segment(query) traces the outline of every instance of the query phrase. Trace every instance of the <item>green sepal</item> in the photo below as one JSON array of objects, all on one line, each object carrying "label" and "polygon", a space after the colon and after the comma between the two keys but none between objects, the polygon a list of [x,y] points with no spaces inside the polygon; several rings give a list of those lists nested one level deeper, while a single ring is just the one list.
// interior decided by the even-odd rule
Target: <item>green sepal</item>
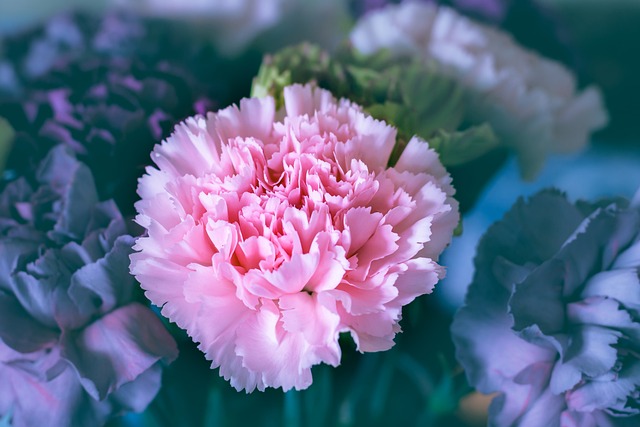
[{"label": "green sepal", "polygon": [[0,118],[0,174],[4,171],[6,164],[7,159],[13,145],[13,141],[15,136],[15,132],[8,122],[8,121],[1,117]]},{"label": "green sepal", "polygon": [[283,103],[282,94],[282,90],[278,90],[291,84],[292,80],[290,71],[286,70],[281,71],[275,67],[271,67],[262,65],[257,76],[254,78],[251,93],[251,97],[264,98],[262,97],[272,96],[276,101],[279,109]]},{"label": "green sepal", "polygon": [[458,224],[455,229],[454,228],[453,235],[454,237],[458,237],[462,235],[464,230],[462,218],[461,218]]},{"label": "green sepal", "polygon": [[[308,43],[303,43],[285,48],[272,55],[266,55],[258,73],[253,81],[251,93],[251,97],[263,97],[269,95],[274,96],[278,108],[283,107],[283,87],[296,83],[306,84],[312,82],[335,93],[345,80],[341,69],[331,59],[328,53],[318,46]],[[345,92],[343,87],[340,91]]]}]

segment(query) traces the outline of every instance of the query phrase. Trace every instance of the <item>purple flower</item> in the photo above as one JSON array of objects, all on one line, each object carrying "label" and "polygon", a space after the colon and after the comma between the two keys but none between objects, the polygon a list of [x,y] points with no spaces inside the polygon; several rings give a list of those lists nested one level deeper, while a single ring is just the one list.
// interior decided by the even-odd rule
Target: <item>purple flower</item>
[{"label": "purple flower", "polygon": [[7,37],[3,42],[3,54],[0,58],[0,94],[19,93],[33,81],[45,75],[56,67],[60,68],[87,55],[88,52],[103,57],[129,56],[136,53],[147,32],[142,21],[134,16],[120,13],[109,13],[103,18],[88,14],[62,14],[54,16],[42,25],[16,35]]},{"label": "purple flower", "polygon": [[[13,95],[0,96],[0,116],[5,116],[16,132],[16,140],[8,161],[4,181],[32,173],[40,161],[53,145],[63,144],[71,148],[92,171],[101,198],[113,198],[125,215],[132,213],[137,178],[144,172],[144,166],[150,163],[149,154],[153,145],[168,135],[175,123],[189,116],[227,103],[228,79],[222,75],[228,71],[208,43],[189,37],[184,28],[180,31],[174,26],[113,13],[100,20],[82,15],[60,16],[48,23],[44,32],[31,33],[8,40],[8,63],[15,67],[23,88]],[[24,64],[37,61],[39,57],[29,53],[37,50],[43,44],[57,53],[44,72],[36,74]],[[97,28],[86,28],[85,17]]]},{"label": "purple flower", "polygon": [[137,285],[127,271],[134,238],[126,234],[125,223],[113,201],[99,201],[90,171],[63,146],[56,146],[45,158],[36,172],[33,186],[24,177],[9,183],[0,195],[0,378],[0,416],[13,413],[13,427],[55,425],[94,426],[103,425],[110,416],[127,411],[142,411],[159,391],[162,366],[177,357],[176,344],[157,317],[150,309],[135,301]]},{"label": "purple flower", "polygon": [[621,200],[596,204],[580,203],[573,205],[559,192],[545,190],[527,201],[519,201],[503,219],[489,230],[480,243],[475,261],[476,272],[464,305],[455,316],[452,331],[458,359],[465,369],[470,384],[483,393],[500,392],[490,406],[490,426],[636,426],[640,421],[640,284],[640,207]]},{"label": "purple flower", "polygon": [[510,33],[523,45],[538,52],[544,56],[560,61],[572,68],[576,67],[578,59],[566,30],[552,9],[539,0],[373,0],[351,0],[350,5],[352,12],[356,18],[361,16],[370,11],[382,8],[386,5],[413,2],[434,3],[451,7],[463,14],[485,23],[497,26]]}]

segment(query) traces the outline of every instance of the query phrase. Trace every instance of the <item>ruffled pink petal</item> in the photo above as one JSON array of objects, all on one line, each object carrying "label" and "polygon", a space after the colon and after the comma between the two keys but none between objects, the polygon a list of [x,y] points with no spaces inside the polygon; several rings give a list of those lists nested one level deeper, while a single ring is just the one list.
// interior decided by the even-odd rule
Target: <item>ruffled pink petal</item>
[{"label": "ruffled pink petal", "polygon": [[220,154],[213,139],[206,129],[207,122],[203,116],[197,116],[188,119],[177,127],[172,135],[165,141],[154,149],[151,156],[153,161],[164,171],[173,176],[181,176],[185,175],[200,176],[210,172],[211,168],[220,163]]},{"label": "ruffled pink petal", "polygon": [[315,90],[311,85],[305,85],[295,84],[284,89],[284,93],[285,108],[288,118],[294,118],[305,115],[312,116],[318,111],[325,112],[330,108],[335,106],[335,100],[329,91]]},{"label": "ruffled pink petal", "polygon": [[307,282],[304,288],[307,292],[313,292],[320,293],[334,289],[342,282],[350,265],[346,258],[345,250],[336,244],[337,236],[337,232],[332,235],[328,233],[320,233],[315,238],[310,249],[311,253],[318,254],[319,258],[318,265],[313,276]]},{"label": "ruffled pink petal", "polygon": [[185,298],[190,301],[198,303],[198,314],[193,326],[189,331],[194,341],[199,342],[199,347],[205,354],[207,359],[212,361],[212,368],[220,367],[220,375],[231,382],[236,389],[251,391],[257,387],[265,389],[258,380],[259,376],[243,367],[241,357],[236,354],[235,347],[236,331],[241,328],[244,322],[252,313],[236,295],[236,288],[233,282],[218,273],[211,267],[196,266],[185,287]]},{"label": "ruffled pink petal", "polygon": [[340,357],[340,348],[337,341],[340,318],[336,313],[335,302],[329,298],[322,298],[320,294],[310,295],[306,293],[298,293],[280,298],[278,305],[282,312],[282,323],[285,330],[293,334],[301,334],[307,343],[312,347],[311,352],[315,353],[323,362],[335,366],[339,365]]},{"label": "ruffled pink petal", "polygon": [[[422,294],[430,292],[443,271],[435,262],[459,220],[451,180],[426,142],[413,138],[395,170],[386,166],[396,142],[396,129],[363,113],[362,108],[345,100],[336,101],[329,92],[310,86],[293,85],[284,90],[285,108],[276,113],[273,98],[247,100],[219,112],[192,119],[179,126],[173,136],[153,151],[158,169],[150,168],[140,182],[137,222],[148,230],[133,248],[139,252],[131,256],[131,269],[154,304],[162,307],[162,313],[187,331],[212,363],[235,388],[249,391],[271,387],[305,389],[311,382],[311,367],[317,363],[340,364],[339,332],[351,331],[360,351],[380,351],[392,347],[403,306]],[[189,164],[188,159],[201,152],[201,158]]]},{"label": "ruffled pink petal", "polygon": [[238,331],[236,353],[243,358],[243,365],[248,369],[255,372],[260,372],[264,382],[273,387],[281,387],[284,392],[294,387],[298,390],[308,387],[312,381],[310,366],[320,362],[319,358],[309,352],[310,346],[301,333],[287,333],[282,324],[280,311],[271,300],[263,300],[263,304],[258,311],[244,322],[242,330]]},{"label": "ruffled pink petal", "polygon": [[340,315],[342,324],[349,330],[356,344],[358,351],[363,352],[369,352],[384,351],[393,348],[395,335],[400,330],[397,322],[400,311],[388,309],[382,312],[353,316],[345,312],[338,304],[338,312]]}]

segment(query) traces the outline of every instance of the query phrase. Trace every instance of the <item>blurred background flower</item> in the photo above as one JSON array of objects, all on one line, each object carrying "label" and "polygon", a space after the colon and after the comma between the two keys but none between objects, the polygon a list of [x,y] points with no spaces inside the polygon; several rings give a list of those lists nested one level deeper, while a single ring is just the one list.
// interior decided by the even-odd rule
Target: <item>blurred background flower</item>
[{"label": "blurred background flower", "polygon": [[453,8],[463,14],[481,22],[501,28],[512,35],[521,44],[547,57],[560,61],[573,68],[577,67],[579,54],[574,48],[571,35],[564,26],[564,22],[552,6],[545,4],[556,0],[539,1],[535,0],[349,0],[350,9],[356,18],[368,12],[383,8],[387,5],[404,3],[414,1],[425,3],[437,4]]},{"label": "blurred background flower", "polygon": [[586,145],[592,132],[607,124],[607,117],[598,88],[591,87],[578,91],[574,74],[560,64],[542,57],[517,45],[507,34],[468,19],[449,8],[416,2],[408,2],[398,6],[391,6],[369,13],[359,20],[350,36],[351,42],[362,53],[371,54],[381,49],[388,49],[393,55],[418,57],[441,73],[452,78],[463,87],[466,107],[466,119],[475,124],[487,122],[495,129],[501,143],[515,151],[524,178],[533,180],[549,153],[565,153],[578,151]]},{"label": "blurred background flower", "polygon": [[210,44],[195,37],[184,26],[160,21],[147,21],[129,14],[113,12],[101,17],[83,14],[59,14],[41,27],[7,38],[4,58],[1,62],[12,77],[0,83],[0,114],[10,122],[16,136],[4,175],[6,181],[31,173],[50,147],[60,143],[72,149],[92,170],[101,197],[114,198],[126,216],[133,212],[136,181],[150,161],[149,154],[153,145],[170,133],[175,123],[194,113],[202,113],[221,105],[226,105],[248,89],[253,68],[251,59],[239,70],[231,60],[222,60]]},{"label": "blurred background flower", "polygon": [[39,166],[33,184],[24,177],[9,183],[0,194],[0,368],[3,380],[0,386],[0,413],[11,416],[14,427],[42,425],[102,425],[110,418],[123,412],[144,410],[160,389],[163,365],[178,357],[175,343],[155,313],[136,301],[139,294],[135,280],[127,272],[133,238],[127,234],[126,225],[113,201],[99,201],[90,171],[72,155],[66,147],[58,146],[51,150]]},{"label": "blurred background flower", "polygon": [[131,15],[112,13],[103,17],[86,13],[74,12],[64,12],[53,16],[46,21],[9,35],[2,39],[2,54],[0,58],[0,95],[19,95],[35,81],[55,69],[61,69],[89,55],[102,58],[110,58],[131,55],[138,50],[142,53],[152,48],[155,52],[159,49],[152,44],[148,44],[145,50],[141,43],[148,35],[143,23],[140,19]]},{"label": "blurred background flower", "polygon": [[452,327],[457,357],[465,369],[471,385],[484,393],[500,392],[491,404],[489,423],[496,426],[529,425],[631,426],[637,424],[639,414],[637,388],[640,383],[640,362],[635,352],[640,334],[637,314],[640,262],[640,208],[623,200],[570,204],[561,193],[549,191],[537,194],[528,201],[520,200],[481,240],[476,258],[476,272],[463,306],[455,316]]},{"label": "blurred background flower", "polygon": [[144,16],[169,18],[187,22],[208,40],[215,44],[218,50],[228,55],[235,55],[248,47],[256,46],[266,50],[305,40],[319,43],[327,47],[335,46],[344,36],[348,30],[349,16],[345,2],[340,0],[200,0],[185,2],[178,0],[109,0],[111,5],[123,10],[134,11]]},{"label": "blurred background flower", "polygon": [[195,0],[186,2],[174,0],[112,0],[114,5],[126,10],[132,10],[142,15],[161,17],[170,17],[174,19],[182,19],[204,27],[218,46],[227,52],[237,52],[251,42],[257,35],[274,26],[281,20],[289,7],[293,4],[295,0],[238,0],[234,1],[220,0]]}]

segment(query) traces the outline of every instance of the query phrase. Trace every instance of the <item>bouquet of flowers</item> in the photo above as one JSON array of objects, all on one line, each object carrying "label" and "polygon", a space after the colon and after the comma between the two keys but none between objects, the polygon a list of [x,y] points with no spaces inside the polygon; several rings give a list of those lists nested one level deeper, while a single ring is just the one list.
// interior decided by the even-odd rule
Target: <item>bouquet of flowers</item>
[{"label": "bouquet of flowers", "polygon": [[[94,10],[66,10],[0,39],[0,425],[19,427],[279,425],[294,426],[426,425],[431,426],[632,426],[640,422],[640,378],[637,335],[640,327],[640,195],[624,194],[574,201],[559,189],[546,189],[519,201],[492,227],[474,227],[474,220],[507,170],[514,170],[510,185],[516,192],[545,179],[546,165],[586,148],[593,134],[609,123],[601,89],[583,77],[558,16],[532,1],[389,1],[307,2],[299,0],[180,2],[171,0],[111,1],[94,5]],[[440,289],[468,285],[444,278],[474,256],[455,245],[485,231],[476,251],[465,300],[448,305]],[[532,18],[530,28],[517,25],[523,13]]]}]

